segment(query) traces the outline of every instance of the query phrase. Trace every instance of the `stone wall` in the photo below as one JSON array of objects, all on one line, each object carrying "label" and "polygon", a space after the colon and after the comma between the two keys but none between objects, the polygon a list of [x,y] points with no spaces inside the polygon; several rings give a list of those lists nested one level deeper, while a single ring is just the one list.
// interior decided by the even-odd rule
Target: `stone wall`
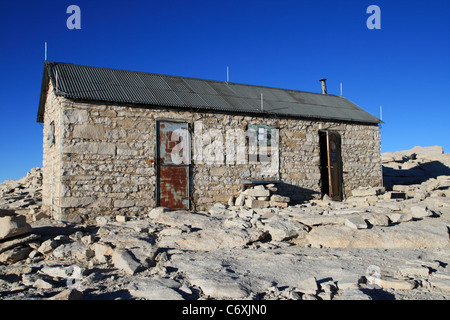
[{"label": "stone wall", "polygon": [[[208,139],[203,139],[201,145],[203,152],[214,152],[218,142],[223,141],[223,156],[212,157],[213,161],[198,161],[192,158],[191,183],[191,203],[194,210],[208,209],[214,202],[227,202],[231,195],[237,195],[240,188],[240,179],[258,179],[265,178],[281,180],[280,194],[290,197],[293,202],[305,199],[320,197],[320,180],[319,129],[332,129],[341,133],[344,188],[344,194],[349,195],[351,190],[359,186],[379,186],[381,182],[381,169],[378,126],[362,125],[267,117],[263,118],[239,115],[139,108],[133,107],[75,102],[62,98],[56,98],[50,89],[46,106],[44,133],[44,205],[50,207],[51,190],[53,190],[53,211],[60,212],[63,218],[79,216],[86,218],[101,214],[122,214],[133,215],[147,212],[147,208],[156,206],[156,169],[154,165],[156,154],[156,120],[182,120],[188,122],[194,133],[192,140],[196,139],[200,125],[202,131],[212,133]],[[231,129],[246,131],[248,124],[275,126],[279,131],[279,151],[273,155],[280,161],[275,163],[275,171],[266,170],[267,164],[256,162],[239,163],[228,151],[230,146],[227,137]],[[50,121],[55,121],[58,134],[60,117],[62,121],[61,133],[63,140],[61,151],[58,146],[61,142],[61,136],[57,134],[55,150],[49,149],[46,138]],[[61,167],[61,190],[59,190],[59,167]],[[60,154],[62,162],[58,161]]]},{"label": "stone wall", "polygon": [[[51,217],[59,218],[60,187],[61,165],[61,137],[62,133],[60,125],[62,116],[61,111],[64,105],[68,103],[66,99],[58,97],[54,94],[53,86],[50,82],[45,107],[43,133],[43,167],[42,172],[43,176],[42,187],[42,206],[43,210],[48,212]],[[54,143],[51,147],[49,140],[49,132],[51,123],[54,124]]]}]

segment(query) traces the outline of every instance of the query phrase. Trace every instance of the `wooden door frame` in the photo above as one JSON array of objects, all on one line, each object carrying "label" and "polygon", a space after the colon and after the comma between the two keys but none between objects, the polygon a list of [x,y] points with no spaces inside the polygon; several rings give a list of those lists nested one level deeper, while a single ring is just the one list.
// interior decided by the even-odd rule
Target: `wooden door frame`
[{"label": "wooden door frame", "polygon": [[[322,186],[321,191],[322,194],[327,194],[332,200],[337,201],[343,201],[343,174],[342,167],[343,169],[341,149],[342,151],[341,135],[338,131],[332,130],[319,130],[319,139],[320,161],[321,182]],[[336,134],[339,140],[338,157],[337,161],[338,165],[338,184],[337,197],[334,192],[337,191],[333,189],[333,180],[331,172],[330,145],[329,133]],[[323,167],[324,162],[326,162],[326,178],[324,173],[325,171]],[[324,179],[327,179],[326,184],[328,186],[327,190],[323,187],[325,182]],[[326,144],[327,145],[323,146],[324,140]],[[326,152],[324,155],[324,150],[326,147]],[[324,161],[324,157],[326,157],[326,161]],[[325,134],[325,140],[323,137]]]},{"label": "wooden door frame", "polygon": [[159,207],[160,205],[160,166],[161,168],[160,159],[160,123],[164,122],[181,123],[186,123],[187,127],[189,143],[189,158],[190,160],[188,165],[184,165],[188,168],[187,173],[188,177],[186,183],[187,192],[188,200],[188,208],[185,210],[191,210],[192,205],[191,202],[191,192],[192,188],[191,184],[192,176],[192,153],[191,129],[191,122],[186,120],[181,119],[177,119],[157,118],[155,122],[155,137],[156,141],[155,150],[156,182],[155,195],[156,201],[156,206]]}]

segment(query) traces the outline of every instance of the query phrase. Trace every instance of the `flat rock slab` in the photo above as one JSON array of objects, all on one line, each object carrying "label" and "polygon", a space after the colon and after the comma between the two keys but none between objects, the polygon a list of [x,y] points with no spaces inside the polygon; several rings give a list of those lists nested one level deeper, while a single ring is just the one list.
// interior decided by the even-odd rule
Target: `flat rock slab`
[{"label": "flat rock slab", "polygon": [[30,235],[26,235],[12,239],[9,239],[8,241],[0,243],[0,253],[11,249],[17,246],[23,245],[28,243],[39,239],[41,235],[31,234]]},{"label": "flat rock slab", "polygon": [[450,279],[432,279],[430,282],[433,287],[439,290],[447,292],[450,292]]},{"label": "flat rock slab", "polygon": [[[218,299],[226,298],[241,299],[246,297],[251,293],[261,293],[266,291],[274,285],[281,286],[300,286],[303,281],[318,275],[318,279],[323,279],[320,275],[324,273],[316,267],[312,268],[313,260],[289,250],[289,253],[283,251],[277,252],[257,250],[238,250],[221,250],[205,253],[198,252],[172,255],[169,264],[183,271],[191,284],[199,287],[208,296]],[[352,277],[356,284],[359,276],[353,270],[347,273],[339,266],[340,262],[335,259],[326,259],[328,255],[324,253],[321,257],[321,268],[329,270],[335,270],[334,279],[341,277]],[[333,272],[327,272],[323,278],[331,276]]]},{"label": "flat rock slab", "polygon": [[236,279],[232,277],[210,278],[204,278],[194,277],[191,282],[201,288],[204,294],[210,297],[218,298],[237,299],[241,299],[247,297],[250,293],[249,288],[245,286],[245,284],[240,282],[240,278]]},{"label": "flat rock slab", "polygon": [[[325,225],[347,225],[347,219],[353,225],[358,221],[357,225],[367,228],[366,220],[372,225],[386,226],[389,225],[390,220],[389,216],[390,212],[386,214],[370,212],[365,212],[355,213],[354,210],[340,210],[343,212],[336,212],[336,214],[320,215],[298,214],[293,214],[292,219],[310,227]],[[398,219],[399,219],[404,215],[399,214]],[[350,225],[347,226],[351,227]]]},{"label": "flat rock slab", "polygon": [[155,222],[175,227],[189,226],[192,228],[207,229],[216,228],[220,225],[221,221],[217,218],[201,214],[193,213],[188,211],[180,210],[175,211],[171,211],[163,212],[159,214],[154,218],[154,222]]},{"label": "flat rock slab", "polygon": [[363,188],[352,190],[352,195],[356,197],[362,197],[376,195],[380,194],[384,192],[384,188],[382,187],[374,187],[372,188]]},{"label": "flat rock slab", "polygon": [[176,281],[169,279],[163,278],[157,279],[153,279],[143,278],[141,279],[137,279],[132,282],[128,285],[128,290],[133,297],[146,299],[147,300],[184,300],[181,294],[176,291],[182,285]]},{"label": "flat rock slab", "polygon": [[140,266],[140,264],[136,259],[128,250],[124,249],[115,249],[112,255],[112,261],[115,267],[122,270],[127,273],[130,274],[135,274]]},{"label": "flat rock slab", "polygon": [[260,240],[265,234],[265,232],[261,230],[245,229],[211,229],[209,230],[202,230],[177,236],[163,238],[159,243],[159,247],[169,247],[185,250],[207,251],[211,251],[219,249],[234,248],[241,247],[247,244]]},{"label": "flat rock slab", "polygon": [[382,248],[389,249],[436,248],[448,248],[450,244],[447,226],[441,221],[438,220],[434,221],[422,221],[406,222],[396,225],[388,227],[374,227],[370,229],[359,230],[355,230],[342,226],[321,226],[313,228],[306,237],[306,238],[312,246],[321,246],[331,248]]},{"label": "flat rock slab", "polygon": [[10,215],[6,215],[0,218],[0,240],[28,233],[32,231],[31,227],[26,221],[26,217],[21,215],[16,215],[14,216]]},{"label": "flat rock slab", "polygon": [[268,232],[271,236],[272,240],[279,241],[287,240],[293,238],[297,237],[299,236],[303,238],[307,233],[307,227],[298,222],[286,219],[282,217],[277,215],[269,219],[264,226],[264,230]]},{"label": "flat rock slab", "polygon": [[425,206],[413,206],[410,208],[411,214],[414,218],[421,218],[428,217],[433,215],[431,211]]},{"label": "flat rock slab", "polygon": [[10,250],[4,252],[0,254],[0,263],[6,263],[11,264],[16,262],[27,258],[29,254],[32,250],[30,247],[26,246],[22,247],[23,246],[18,246],[20,247],[15,247]]},{"label": "flat rock slab", "polygon": [[355,217],[350,217],[345,219],[345,225],[353,229],[367,229],[367,224],[365,221],[365,220],[358,216],[353,216]]},{"label": "flat rock slab", "polygon": [[448,253],[439,249],[418,250],[414,249],[391,250],[379,249],[348,249],[308,248],[293,247],[282,249],[272,250],[234,249],[209,252],[180,252],[169,253],[170,259],[166,262],[166,266],[171,266],[181,271],[189,283],[200,288],[205,295],[217,299],[231,298],[236,299],[242,299],[248,297],[250,293],[259,294],[267,292],[274,286],[278,287],[289,286],[298,291],[315,292],[321,283],[332,281],[341,290],[357,288],[362,278],[368,276],[368,266],[373,265],[379,267],[382,272],[382,284],[387,288],[396,288],[396,290],[411,290],[414,282],[391,277],[399,273],[395,266],[407,261],[422,263],[436,259],[444,259]]}]

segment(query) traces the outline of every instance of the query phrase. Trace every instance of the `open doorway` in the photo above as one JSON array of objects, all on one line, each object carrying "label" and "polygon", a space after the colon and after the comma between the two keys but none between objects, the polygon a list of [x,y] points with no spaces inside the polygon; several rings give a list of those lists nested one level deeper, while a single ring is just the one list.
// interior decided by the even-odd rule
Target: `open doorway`
[{"label": "open doorway", "polygon": [[342,201],[342,172],[341,149],[341,141],[340,134],[335,131],[321,131],[319,133],[320,157],[321,185],[321,189],[322,195],[326,194],[334,201]]}]

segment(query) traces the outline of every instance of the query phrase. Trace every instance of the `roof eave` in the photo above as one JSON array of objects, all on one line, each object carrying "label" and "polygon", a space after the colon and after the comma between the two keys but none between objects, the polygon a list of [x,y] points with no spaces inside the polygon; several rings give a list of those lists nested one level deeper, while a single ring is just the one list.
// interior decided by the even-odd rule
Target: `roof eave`
[{"label": "roof eave", "polygon": [[231,110],[224,108],[188,105],[156,104],[152,104],[136,102],[122,102],[89,98],[72,97],[67,95],[59,95],[65,97],[65,98],[73,101],[99,103],[107,103],[125,106],[145,108],[166,108],[184,111],[188,108],[191,110],[195,110],[200,112],[221,113],[247,114],[251,114],[258,117],[276,117],[298,119],[306,119],[327,122],[339,122],[359,124],[370,125],[377,125],[383,122],[375,117],[374,116],[375,121],[367,121],[359,119],[349,119],[333,117],[323,117],[315,115],[296,115],[281,113],[267,111],[261,112],[256,110],[252,111],[246,110]]},{"label": "roof eave", "polygon": [[39,123],[43,123],[44,121],[45,105],[47,97],[49,85],[49,73],[47,68],[48,64],[47,60],[44,64],[43,76],[42,81],[40,93],[39,108],[38,106],[37,121]]}]

